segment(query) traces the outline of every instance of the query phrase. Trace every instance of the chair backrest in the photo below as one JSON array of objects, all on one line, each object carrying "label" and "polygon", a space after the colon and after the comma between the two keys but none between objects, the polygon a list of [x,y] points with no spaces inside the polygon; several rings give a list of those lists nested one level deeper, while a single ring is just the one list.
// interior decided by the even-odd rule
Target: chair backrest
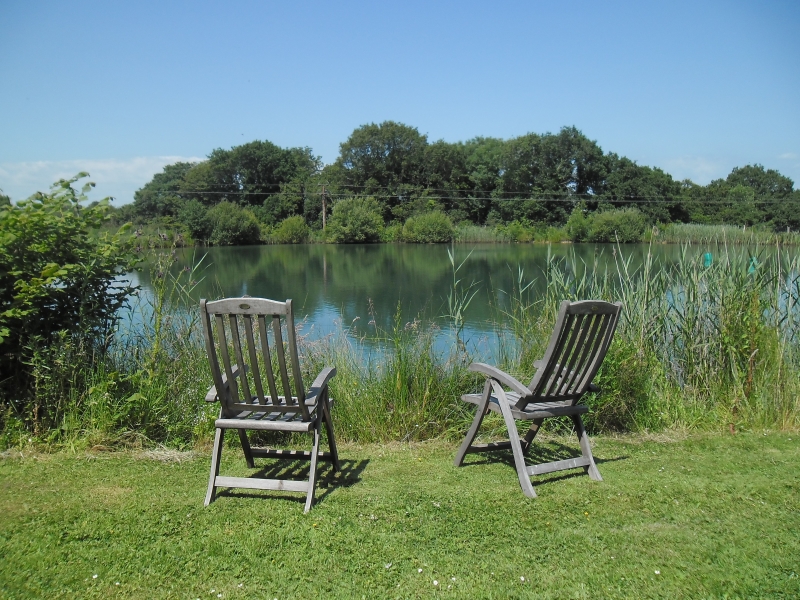
[{"label": "chair backrest", "polygon": [[[269,412],[301,412],[303,420],[309,420],[297,349],[291,300],[280,302],[260,298],[243,297],[207,302],[204,298],[200,303],[206,348],[216,390],[226,416],[248,410],[257,410],[257,405],[269,404]],[[284,343],[282,331],[282,320],[285,326],[286,338]],[[229,385],[223,385],[223,374]],[[279,384],[283,394],[279,393]]]},{"label": "chair backrest", "polygon": [[575,402],[586,392],[603,360],[613,337],[621,311],[621,303],[588,300],[571,303],[567,301],[562,302],[548,347],[540,366],[530,384],[531,396],[521,400],[520,404],[526,405],[530,402],[565,401],[571,400]]}]

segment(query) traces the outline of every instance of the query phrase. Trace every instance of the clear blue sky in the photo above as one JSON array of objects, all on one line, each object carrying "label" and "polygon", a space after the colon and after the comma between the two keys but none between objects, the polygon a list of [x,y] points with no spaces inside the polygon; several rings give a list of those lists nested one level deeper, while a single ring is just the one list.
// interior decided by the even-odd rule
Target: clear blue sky
[{"label": "clear blue sky", "polygon": [[309,146],[328,163],[336,159],[339,145],[361,124],[393,120],[416,127],[430,139],[453,142],[478,136],[511,137],[574,125],[603,148],[702,184],[725,175],[735,166],[758,163],[788,175],[800,186],[800,2],[674,1],[657,3],[636,1],[402,2],[169,2],[47,2],[36,0],[1,0],[0,5],[0,187],[16,201],[50,185],[56,178],[87,169],[99,186],[95,197],[111,195],[123,204],[165,164],[182,159],[202,159],[212,150],[259,139],[283,146]]}]

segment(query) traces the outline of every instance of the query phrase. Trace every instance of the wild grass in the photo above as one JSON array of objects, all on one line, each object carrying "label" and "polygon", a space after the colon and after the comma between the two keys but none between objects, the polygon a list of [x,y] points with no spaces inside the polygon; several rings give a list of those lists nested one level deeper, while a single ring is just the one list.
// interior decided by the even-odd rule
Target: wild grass
[{"label": "wild grass", "polygon": [[743,245],[747,246],[762,245],[800,245],[800,232],[779,232],[757,227],[743,227],[732,225],[713,225],[682,223],[672,223],[662,228],[647,232],[648,238],[661,243],[686,244],[690,243],[708,245],[714,244],[725,245]]},{"label": "wild grass", "polygon": [[498,232],[495,227],[466,224],[463,223],[456,226],[453,241],[456,243],[500,243],[509,241],[505,236]]},{"label": "wild grass", "polygon": [[[686,252],[675,265],[660,264],[649,252],[642,266],[634,270],[624,247],[616,248],[613,268],[550,257],[545,268],[546,294],[535,297],[529,280],[521,270],[513,290],[492,292],[509,296],[495,319],[498,342],[494,362],[526,382],[533,376],[533,362],[543,355],[560,301],[593,298],[622,301],[624,308],[617,335],[597,379],[603,391],[586,399],[592,407],[587,426],[594,432],[773,428],[792,431],[800,426],[800,263],[783,249],[748,251],[741,247],[722,248],[710,266]],[[50,419],[5,415],[0,444],[17,447],[31,439],[48,446],[87,446],[150,443],[187,447],[204,442],[212,434],[216,408],[202,401],[210,378],[191,288],[200,268],[169,276],[170,253],[164,252],[154,266],[152,295],[139,295],[135,318],[106,354],[65,339],[36,358],[35,406]],[[344,329],[321,340],[301,336],[301,354],[308,381],[325,365],[336,366],[338,374],[331,383],[337,432],[344,441],[371,442],[460,437],[471,415],[459,396],[479,389],[483,382],[466,369],[474,359],[458,338],[458,324],[427,319],[401,320],[399,309],[389,332],[372,327],[368,338],[357,338]],[[440,351],[442,335],[453,341],[449,351]],[[454,294],[472,292],[455,284]]]},{"label": "wild grass", "polygon": [[[470,455],[464,468],[452,467],[456,444],[437,441],[417,444],[341,445],[342,472],[335,474],[324,463],[315,507],[305,516],[300,495],[250,491],[223,492],[211,506],[202,508],[209,467],[208,453],[144,452],[37,454],[28,450],[0,455],[0,580],[5,598],[420,598],[795,598],[800,596],[800,535],[800,441],[795,434],[769,432],[728,435],[593,437],[594,453],[605,481],[595,483],[582,473],[534,478],[538,499],[523,498],[513,466],[504,454]],[[574,456],[563,437],[546,436],[536,451],[550,457]],[[224,471],[249,475],[240,451],[223,454]],[[257,470],[273,471],[275,463],[257,458]]]}]

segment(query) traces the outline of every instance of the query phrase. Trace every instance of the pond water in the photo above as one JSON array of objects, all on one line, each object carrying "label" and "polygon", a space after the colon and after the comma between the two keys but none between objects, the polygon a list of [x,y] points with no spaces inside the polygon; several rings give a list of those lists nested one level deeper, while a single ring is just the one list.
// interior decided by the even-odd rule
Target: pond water
[{"label": "pond water", "polygon": [[[195,300],[247,295],[282,300],[293,299],[297,321],[305,320],[304,331],[314,337],[338,331],[341,325],[357,336],[391,329],[399,309],[403,323],[416,319],[437,322],[444,332],[449,330],[447,299],[453,288],[454,274],[447,249],[453,250],[456,267],[463,263],[456,276],[463,288],[475,283],[472,290],[477,292],[465,313],[464,339],[479,351],[482,344],[490,349],[495,343],[497,324],[504,321],[503,310],[508,307],[508,294],[518,282],[520,269],[526,283],[531,281],[532,298],[544,294],[545,279],[543,274],[549,255],[563,262],[570,272],[592,269],[616,271],[615,260],[630,259],[630,268],[637,269],[650,249],[664,265],[680,260],[682,249],[674,245],[626,245],[619,248],[613,245],[575,244],[535,245],[488,244],[447,246],[403,244],[337,245],[314,244],[210,248],[181,251],[173,268],[176,272],[201,258],[200,280],[193,293]],[[133,276],[145,294],[152,289],[149,270],[145,269]],[[692,247],[686,250],[692,256],[718,249]]]}]

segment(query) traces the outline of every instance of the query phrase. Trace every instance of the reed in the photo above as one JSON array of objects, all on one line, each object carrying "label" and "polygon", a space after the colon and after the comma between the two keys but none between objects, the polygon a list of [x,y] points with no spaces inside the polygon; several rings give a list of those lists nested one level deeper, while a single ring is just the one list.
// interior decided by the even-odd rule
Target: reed
[{"label": "reed", "polygon": [[[596,380],[604,391],[587,399],[593,408],[587,424],[593,431],[698,430],[762,428],[797,429],[800,425],[800,261],[780,247],[769,252],[724,246],[710,265],[684,251],[676,265],[663,265],[650,253],[636,270],[620,245],[614,252],[615,264],[609,268],[579,264],[573,253],[568,259],[547,258],[545,295],[533,296],[534,287],[521,269],[511,290],[494,290],[492,296],[508,296],[494,318],[498,341],[494,361],[526,382],[533,374],[532,362],[543,355],[560,301],[593,298],[622,301],[624,310],[615,340]],[[202,402],[210,378],[191,288],[201,267],[169,276],[170,253],[162,253],[155,266],[153,295],[139,295],[130,328],[105,354],[67,340],[36,356],[35,402],[57,417],[47,430],[30,431],[23,420],[6,416],[0,445],[17,445],[35,436],[41,444],[104,445],[150,441],[181,447],[205,441],[212,433],[216,407]],[[442,330],[435,319],[418,318],[404,323],[399,306],[390,330],[372,329],[367,337],[358,338],[342,326],[336,334],[320,339],[299,335],[306,377],[313,377],[322,366],[336,366],[338,373],[331,384],[337,433],[344,440],[367,442],[460,437],[470,420],[470,412],[458,399],[461,394],[479,389],[483,382],[466,368],[475,359],[458,339],[457,325]],[[442,335],[453,341],[448,352],[436,351]]]}]

